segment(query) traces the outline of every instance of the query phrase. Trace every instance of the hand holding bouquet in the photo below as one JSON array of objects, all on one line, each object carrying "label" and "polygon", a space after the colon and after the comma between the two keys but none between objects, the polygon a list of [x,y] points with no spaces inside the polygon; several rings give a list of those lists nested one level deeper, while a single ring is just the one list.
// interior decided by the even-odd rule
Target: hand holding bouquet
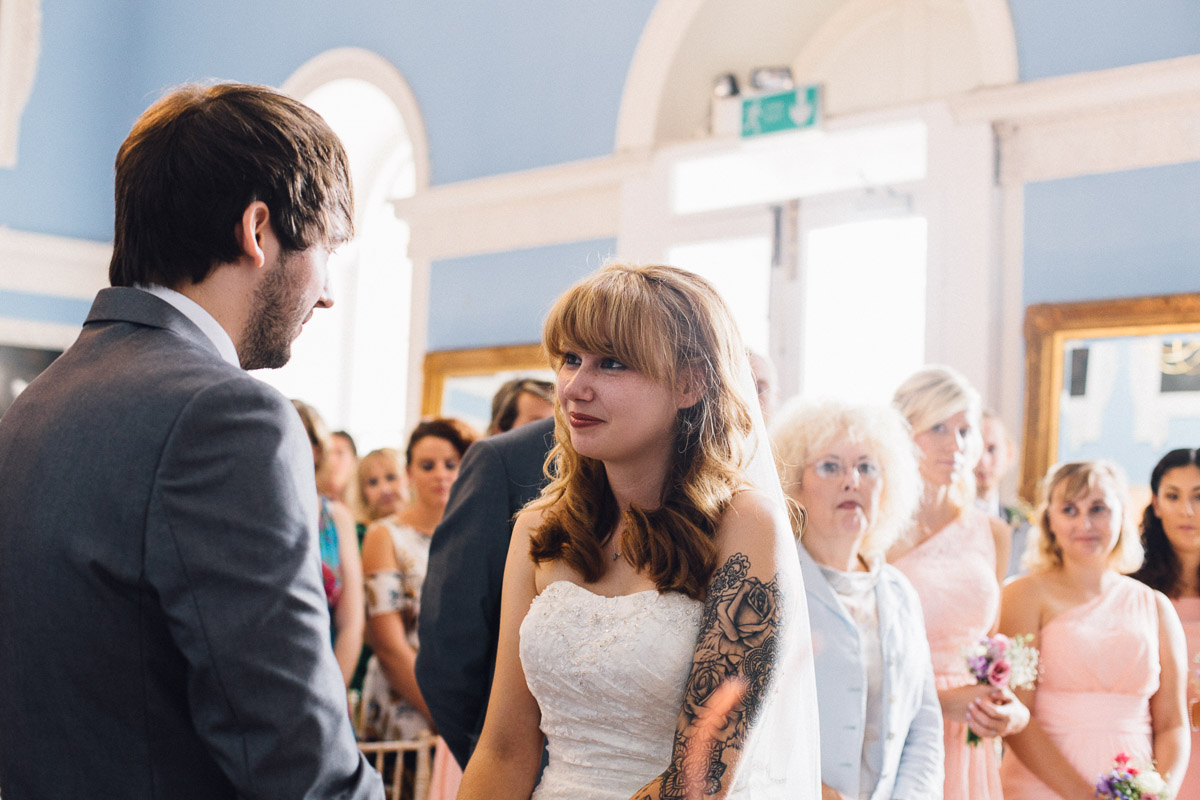
[{"label": "hand holding bouquet", "polygon": [[1152,766],[1137,767],[1130,765],[1130,755],[1120,752],[1115,758],[1113,768],[1106,774],[1100,776],[1096,784],[1095,797],[1100,798],[1108,798],[1112,800],[1172,800],[1165,781]]},{"label": "hand holding bouquet", "polygon": [[[1010,639],[1002,633],[991,637],[984,636],[974,645],[967,648],[964,653],[968,669],[978,684],[1003,689],[1032,689],[1036,681],[1038,672],[1038,650],[1030,645],[1032,634],[1025,634]],[[968,729],[967,741],[974,747],[982,740],[974,731]]]}]

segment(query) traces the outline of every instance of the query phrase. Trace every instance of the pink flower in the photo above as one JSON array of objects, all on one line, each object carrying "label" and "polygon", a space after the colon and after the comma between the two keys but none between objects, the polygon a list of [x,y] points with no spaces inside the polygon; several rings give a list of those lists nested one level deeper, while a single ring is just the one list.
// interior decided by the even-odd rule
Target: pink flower
[{"label": "pink flower", "polygon": [[994,661],[988,668],[987,677],[988,683],[993,686],[1001,688],[1006,687],[1008,683],[1011,671],[1011,667],[1007,659],[999,659]]},{"label": "pink flower", "polygon": [[1130,755],[1124,752],[1119,752],[1116,756],[1114,760],[1117,765],[1122,766],[1128,763],[1131,759]]},{"label": "pink flower", "polygon": [[1010,641],[1008,637],[1000,633],[998,633],[990,638],[988,652],[989,657],[994,660],[1005,655],[1009,647]]}]

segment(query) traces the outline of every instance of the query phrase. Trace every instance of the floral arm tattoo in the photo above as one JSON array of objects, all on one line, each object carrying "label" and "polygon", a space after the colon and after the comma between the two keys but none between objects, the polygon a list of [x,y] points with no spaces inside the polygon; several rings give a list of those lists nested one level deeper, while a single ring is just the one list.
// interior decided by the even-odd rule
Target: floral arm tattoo
[{"label": "floral arm tattoo", "polygon": [[[705,612],[684,696],[680,722],[675,735],[670,767],[635,795],[636,800],[659,798],[687,800],[719,794],[731,776],[726,774],[744,747],[750,727],[756,719],[776,668],[783,602],[777,580],[766,583],[748,575],[751,560],[738,552],[715,572],[706,597]],[[732,705],[726,715],[719,711]]]}]

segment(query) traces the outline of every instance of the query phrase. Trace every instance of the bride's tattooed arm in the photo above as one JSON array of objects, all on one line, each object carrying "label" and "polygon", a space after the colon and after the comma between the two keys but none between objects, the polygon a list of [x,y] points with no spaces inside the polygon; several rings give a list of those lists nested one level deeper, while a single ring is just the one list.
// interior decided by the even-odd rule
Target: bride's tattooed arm
[{"label": "bride's tattooed arm", "polygon": [[671,764],[665,772],[637,793],[634,800],[676,799],[696,800],[728,791],[733,771],[775,672],[783,604],[777,578],[765,583],[749,574],[750,558],[737,552],[714,573],[706,598],[705,613],[684,695],[683,706],[674,739]]}]

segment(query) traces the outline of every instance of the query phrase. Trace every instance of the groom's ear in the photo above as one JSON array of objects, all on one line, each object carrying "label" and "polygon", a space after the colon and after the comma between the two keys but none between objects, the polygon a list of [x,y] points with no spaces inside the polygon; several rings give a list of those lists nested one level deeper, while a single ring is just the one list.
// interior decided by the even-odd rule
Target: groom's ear
[{"label": "groom's ear", "polygon": [[677,409],[689,408],[697,404],[705,394],[707,386],[699,369],[689,368],[682,371],[677,379],[676,394]]}]

